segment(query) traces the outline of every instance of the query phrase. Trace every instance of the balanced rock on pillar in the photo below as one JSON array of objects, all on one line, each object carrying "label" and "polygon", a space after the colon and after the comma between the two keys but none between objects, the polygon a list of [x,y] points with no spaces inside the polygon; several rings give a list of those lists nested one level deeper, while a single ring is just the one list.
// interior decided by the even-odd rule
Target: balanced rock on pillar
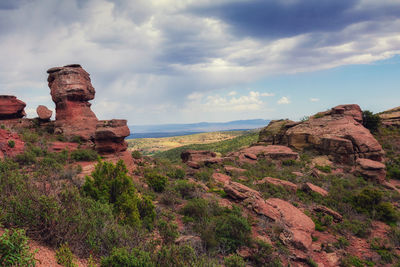
[{"label": "balanced rock on pillar", "polygon": [[80,137],[81,139],[86,141],[94,138],[95,133],[98,120],[96,116],[90,108],[91,104],[87,101],[94,99],[95,94],[95,90],[91,83],[90,76],[79,64],[73,64],[62,67],[51,68],[47,71],[48,75],[48,82],[51,92],[52,99],[56,105],[56,131],[63,133],[67,137]]}]

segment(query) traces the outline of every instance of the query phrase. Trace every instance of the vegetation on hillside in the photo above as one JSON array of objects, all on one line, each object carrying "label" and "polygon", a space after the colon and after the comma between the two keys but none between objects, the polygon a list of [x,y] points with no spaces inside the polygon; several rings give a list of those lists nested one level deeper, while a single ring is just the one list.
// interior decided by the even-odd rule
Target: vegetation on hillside
[{"label": "vegetation on hillside", "polygon": [[176,162],[180,161],[180,155],[183,151],[188,150],[208,150],[225,154],[234,151],[238,150],[243,147],[245,147],[257,142],[258,138],[258,132],[252,132],[236,137],[232,139],[223,141],[206,144],[195,144],[187,145],[161,152],[155,154],[154,157],[159,158],[163,158],[171,160],[172,162]]},{"label": "vegetation on hillside", "polygon": [[236,137],[247,134],[251,132],[255,132],[255,130],[248,131],[233,131],[211,132],[181,136],[158,138],[145,138],[131,139],[127,140],[130,150],[136,151],[140,151],[144,155],[153,155],[157,153],[169,150],[175,148],[187,145],[200,144],[205,144],[218,142],[235,138]]}]

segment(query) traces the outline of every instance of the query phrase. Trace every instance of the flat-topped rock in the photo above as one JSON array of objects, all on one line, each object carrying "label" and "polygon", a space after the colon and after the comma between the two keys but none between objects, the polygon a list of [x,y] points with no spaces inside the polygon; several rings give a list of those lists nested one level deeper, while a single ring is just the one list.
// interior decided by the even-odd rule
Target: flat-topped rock
[{"label": "flat-topped rock", "polygon": [[383,125],[394,126],[399,127],[400,125],[400,107],[398,107],[379,113],[379,118],[380,116]]},{"label": "flat-topped rock", "polygon": [[0,95],[0,120],[3,119],[10,119],[21,118],[27,115],[24,110],[26,106],[25,102],[22,101],[11,95]]},{"label": "flat-topped rock", "polygon": [[230,180],[231,182],[231,177],[227,175],[220,173],[214,173],[213,172],[212,177],[214,180],[223,184],[228,183]]},{"label": "flat-topped rock", "polygon": [[296,160],[298,157],[298,153],[295,152],[290,148],[286,146],[276,145],[255,145],[257,146],[252,146],[233,153],[232,156],[238,157],[240,161],[245,162],[253,163],[252,161],[262,158],[273,160]]},{"label": "flat-topped rock", "polygon": [[377,161],[369,160],[371,159],[358,158],[356,162],[356,168],[355,173],[360,175],[368,179],[370,179],[380,183],[384,183],[385,182],[386,174],[386,166],[382,163]]}]

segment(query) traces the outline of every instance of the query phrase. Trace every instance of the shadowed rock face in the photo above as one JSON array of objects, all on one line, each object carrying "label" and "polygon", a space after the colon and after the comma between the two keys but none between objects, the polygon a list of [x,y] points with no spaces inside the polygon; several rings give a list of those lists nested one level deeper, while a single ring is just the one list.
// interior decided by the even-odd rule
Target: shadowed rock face
[{"label": "shadowed rock face", "polygon": [[27,115],[26,114],[24,110],[24,109],[26,105],[24,102],[18,99],[14,96],[8,95],[0,95],[0,119],[10,119],[21,118]]},{"label": "shadowed rock face", "polygon": [[48,82],[51,92],[52,99],[56,105],[56,127],[57,131],[62,132],[65,136],[70,137],[77,136],[84,140],[89,140],[93,138],[95,133],[98,120],[96,116],[90,108],[91,104],[87,101],[94,99],[95,94],[95,90],[92,85],[89,75],[80,65],[75,64],[52,68],[47,71],[49,75]]},{"label": "shadowed rock face", "polygon": [[288,122],[284,123],[280,121],[279,123],[283,125],[276,125],[278,122],[272,122],[262,131],[263,135],[260,135],[260,143],[287,145],[288,146],[299,150],[308,149],[314,149],[324,154],[330,155],[335,161],[350,164],[354,164],[356,159],[361,158],[367,158],[378,161],[382,161],[382,157],[384,153],[381,146],[368,130],[362,126],[362,112],[359,105],[343,105],[332,108],[330,111],[319,113],[308,120],[297,124]]},{"label": "shadowed rock face", "polygon": [[95,140],[96,150],[101,153],[109,153],[125,151],[127,148],[127,144],[124,139],[131,133],[127,125],[127,120],[113,120],[106,120],[98,122],[97,127],[95,134]]}]

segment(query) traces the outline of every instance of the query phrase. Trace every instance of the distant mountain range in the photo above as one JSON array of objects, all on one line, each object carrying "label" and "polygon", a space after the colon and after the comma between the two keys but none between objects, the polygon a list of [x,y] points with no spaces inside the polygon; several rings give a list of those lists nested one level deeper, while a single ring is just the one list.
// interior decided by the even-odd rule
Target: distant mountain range
[{"label": "distant mountain range", "polygon": [[186,124],[171,124],[149,125],[135,125],[129,126],[132,134],[127,139],[136,138],[155,138],[185,135],[204,132],[224,131],[239,130],[246,130],[259,128],[264,127],[269,123],[269,120],[257,119],[250,120],[239,120],[227,122],[205,122]]}]

